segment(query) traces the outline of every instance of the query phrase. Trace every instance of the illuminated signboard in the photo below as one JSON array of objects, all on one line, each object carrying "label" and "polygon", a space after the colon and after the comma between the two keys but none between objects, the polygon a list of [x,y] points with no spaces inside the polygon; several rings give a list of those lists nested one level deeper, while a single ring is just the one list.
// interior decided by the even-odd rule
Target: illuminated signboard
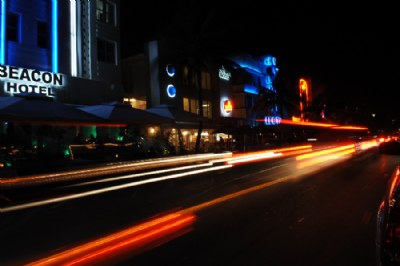
[{"label": "illuminated signboard", "polygon": [[281,123],[281,117],[277,116],[266,116],[265,115],[264,120],[265,125],[277,125]]},{"label": "illuminated signboard", "polygon": [[228,99],[230,98],[225,97],[221,97],[220,103],[220,107],[221,115],[227,117],[228,117],[232,116],[233,106],[232,101]]},{"label": "illuminated signboard", "polygon": [[231,73],[229,71],[225,70],[224,66],[222,66],[219,70],[219,78],[223,80],[229,81],[231,77]]},{"label": "illuminated signboard", "polygon": [[21,68],[5,65],[0,65],[0,80],[3,84],[3,89],[6,94],[12,95],[25,92],[32,92],[47,95],[45,96],[53,97],[56,95],[55,90],[66,86],[66,80],[65,75],[58,73]]},{"label": "illuminated signboard", "polygon": [[226,113],[228,113],[232,112],[233,108],[233,106],[230,100],[225,100],[224,103],[224,109]]}]

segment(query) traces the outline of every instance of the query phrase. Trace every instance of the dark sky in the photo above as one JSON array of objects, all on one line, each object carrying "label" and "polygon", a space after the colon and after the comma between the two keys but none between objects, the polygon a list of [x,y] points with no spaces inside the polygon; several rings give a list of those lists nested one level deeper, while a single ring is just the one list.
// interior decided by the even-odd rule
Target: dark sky
[{"label": "dark sky", "polygon": [[[142,3],[140,8],[129,8],[130,1],[121,0],[122,57],[141,52],[144,41],[150,40],[163,33],[172,31],[177,35],[182,34],[186,37],[191,34],[196,36],[201,32],[206,44],[220,51],[258,55],[270,54],[276,56],[281,77],[288,79],[309,75],[313,81],[313,87],[320,87],[332,101],[379,108],[389,113],[400,115],[395,108],[400,64],[398,32],[394,2],[361,1],[357,4],[352,1],[341,2],[335,1],[268,1],[253,0],[239,1],[203,1],[197,0],[175,1],[149,1]],[[206,25],[201,31],[201,25]]]}]

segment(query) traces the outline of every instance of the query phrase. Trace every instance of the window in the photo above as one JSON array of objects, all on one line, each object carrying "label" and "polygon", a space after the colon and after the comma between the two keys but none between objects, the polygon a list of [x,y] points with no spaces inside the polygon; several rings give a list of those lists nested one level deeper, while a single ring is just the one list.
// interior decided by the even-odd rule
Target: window
[{"label": "window", "polygon": [[96,14],[97,20],[111,25],[115,25],[115,4],[107,1],[105,0],[97,0],[96,5]]},{"label": "window", "polygon": [[212,117],[212,105],[211,101],[203,101],[203,116],[208,118],[211,119]]},{"label": "window", "polygon": [[197,99],[190,99],[190,112],[192,113],[199,114],[198,101]]},{"label": "window", "polygon": [[6,18],[7,20],[6,27],[6,37],[8,41],[19,42],[19,32],[20,16],[16,14],[10,13],[8,13]]},{"label": "window", "polygon": [[104,62],[109,63],[116,64],[115,60],[116,58],[116,54],[115,56],[116,50],[116,46],[114,42],[108,41],[101,39],[97,39],[97,48],[98,60]]},{"label": "window", "polygon": [[190,112],[190,109],[189,98],[184,97],[183,100],[183,107],[184,111]]},{"label": "window", "polygon": [[201,73],[201,82],[200,87],[203,89],[211,90],[211,74],[207,71],[202,70]]},{"label": "window", "polygon": [[49,24],[45,22],[39,21],[37,23],[37,43],[38,47],[48,49],[50,48],[50,39]]}]

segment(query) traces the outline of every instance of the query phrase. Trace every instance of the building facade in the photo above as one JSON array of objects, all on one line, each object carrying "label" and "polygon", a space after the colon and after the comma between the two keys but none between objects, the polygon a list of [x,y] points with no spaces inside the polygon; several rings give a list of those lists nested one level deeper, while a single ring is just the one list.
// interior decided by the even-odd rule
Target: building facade
[{"label": "building facade", "polygon": [[[249,129],[267,125],[272,126],[279,124],[281,119],[281,109],[277,101],[277,93],[274,82],[278,71],[275,57],[269,55],[258,57],[247,55],[195,58],[174,56],[165,48],[156,41],[147,44],[147,53],[128,58],[123,60],[123,82],[125,90],[124,101],[129,102],[133,107],[145,109],[161,104],[172,105],[182,110],[203,116],[209,120],[202,125],[202,139],[206,142],[214,142],[222,139],[238,143],[241,132],[240,129]],[[187,125],[185,131],[186,143],[193,143],[198,135],[197,124]]]},{"label": "building facade", "polygon": [[34,92],[44,94],[62,102],[78,104],[94,104],[108,101],[121,100],[123,91],[121,83],[120,57],[119,0],[80,0],[72,1],[50,0],[0,0],[0,96],[14,95],[23,92]]}]

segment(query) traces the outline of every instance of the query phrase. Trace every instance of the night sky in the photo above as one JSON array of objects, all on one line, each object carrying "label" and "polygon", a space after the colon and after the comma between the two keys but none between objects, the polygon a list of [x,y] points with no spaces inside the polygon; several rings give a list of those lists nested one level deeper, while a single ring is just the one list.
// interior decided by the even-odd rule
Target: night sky
[{"label": "night sky", "polygon": [[121,0],[121,26],[122,56],[126,57],[143,51],[143,43],[167,33],[172,36],[182,36],[187,39],[201,37],[203,45],[218,52],[231,53],[248,53],[256,56],[270,54],[276,57],[281,79],[295,80],[303,76],[311,76],[315,90],[325,95],[332,103],[359,106],[365,109],[381,111],[394,116],[400,116],[396,98],[400,65],[398,27],[395,23],[397,10],[394,6],[394,1],[386,3],[360,1],[358,5],[352,1],[341,3],[337,1],[317,1],[313,3],[309,1],[269,1],[249,0],[237,2],[229,1],[201,1],[197,0],[175,1],[148,1],[136,9],[129,8],[129,1]]}]

